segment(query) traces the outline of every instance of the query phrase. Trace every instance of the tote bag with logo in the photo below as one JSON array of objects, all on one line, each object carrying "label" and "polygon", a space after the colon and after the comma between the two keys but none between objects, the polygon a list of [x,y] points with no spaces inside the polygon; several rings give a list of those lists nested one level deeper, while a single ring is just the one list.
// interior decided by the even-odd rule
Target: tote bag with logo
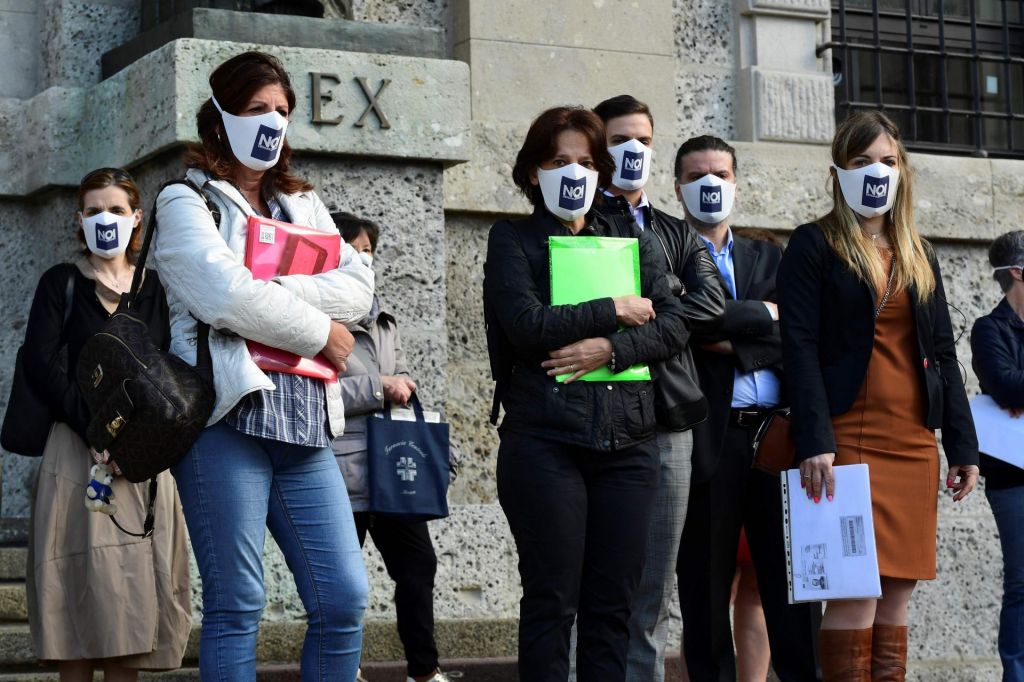
[{"label": "tote bag with logo", "polygon": [[447,517],[449,513],[447,502],[447,491],[450,479],[450,458],[449,425],[437,419],[428,419],[415,392],[411,400],[412,410],[394,410],[388,407],[367,417],[369,511],[376,515],[411,521],[421,521]]}]

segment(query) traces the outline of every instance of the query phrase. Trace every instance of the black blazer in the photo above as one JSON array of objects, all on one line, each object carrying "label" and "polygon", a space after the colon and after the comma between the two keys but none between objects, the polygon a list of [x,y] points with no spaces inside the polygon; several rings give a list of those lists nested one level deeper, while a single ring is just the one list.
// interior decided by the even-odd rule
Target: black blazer
[{"label": "black blazer", "polygon": [[[701,386],[709,405],[709,418],[694,428],[693,471],[693,481],[699,483],[709,479],[717,466],[730,415],[735,371],[747,372],[759,369],[771,369],[782,372],[782,357],[779,327],[762,301],[776,301],[776,274],[783,252],[777,245],[734,235],[733,256],[737,298],[733,299],[723,281],[722,288],[726,293],[725,312],[716,333],[691,340]],[[701,344],[729,339],[736,355],[728,355],[702,350]]]},{"label": "black blazer", "polygon": [[[75,379],[78,359],[82,347],[106,322],[110,315],[99,301],[95,292],[95,282],[85,277],[74,263],[64,263],[52,267],[41,276],[32,302],[25,334],[24,357],[26,375],[33,388],[48,406],[54,419],[67,424],[85,440],[90,414]],[[147,270],[132,314],[145,322],[151,339],[164,350],[170,346],[169,316],[165,293],[156,271]],[[62,335],[66,285],[69,275],[75,278],[72,307],[65,331]],[[61,361],[62,350],[66,346],[66,363]]]},{"label": "black blazer", "polygon": [[[989,395],[1001,408],[1024,408],[1024,323],[1004,297],[991,313],[976,320],[971,333],[972,362],[975,373],[980,382],[982,392]],[[982,454],[981,465],[988,489],[999,489],[1024,485],[1024,470],[1008,463]]]},{"label": "black blazer", "polygon": [[[792,427],[799,461],[837,449],[830,419],[851,409],[865,378],[874,342],[875,289],[856,276],[834,253],[817,224],[799,226],[792,235],[779,270],[779,296],[783,351],[793,417]],[[921,415],[922,424],[931,429],[941,428],[947,460],[951,464],[978,464],[977,439],[955,351],[955,343],[938,262],[930,246],[926,246],[936,282],[935,293],[922,303],[914,289],[910,290],[918,341],[917,376],[912,378],[922,383],[926,398],[926,413]]]},{"label": "black blazer", "polygon": [[[551,306],[548,237],[570,235],[569,231],[542,207],[523,220],[500,220],[490,230],[484,273],[484,307],[492,372],[498,383],[495,392],[506,412],[500,430],[527,433],[542,438],[603,451],[624,449],[652,438],[655,432],[654,397],[650,381],[556,383],[541,366],[550,351],[589,337],[607,337],[613,346],[616,367],[624,368],[636,363],[663,360],[683,349],[689,335],[680,303],[667,287],[661,255],[655,252],[650,236],[639,237],[642,295],[651,299],[657,316],[645,325],[618,330],[612,298],[604,298],[573,305]],[[591,211],[581,235],[632,237],[632,224]]]}]

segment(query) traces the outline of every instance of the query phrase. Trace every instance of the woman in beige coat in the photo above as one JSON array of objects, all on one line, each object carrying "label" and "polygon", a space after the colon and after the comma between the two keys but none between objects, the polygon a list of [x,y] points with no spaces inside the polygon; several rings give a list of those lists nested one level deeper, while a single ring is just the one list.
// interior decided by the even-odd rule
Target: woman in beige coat
[{"label": "woman in beige coat", "polygon": [[[37,658],[57,662],[62,682],[92,681],[94,670],[102,670],[107,681],[132,682],[140,669],[172,669],[180,666],[191,623],[188,557],[184,523],[174,479],[167,471],[158,477],[154,533],[148,538],[134,537],[119,530],[106,514],[88,511],[84,503],[94,457],[85,438],[90,416],[75,381],[78,355],[86,341],[99,330],[131,283],[141,239],[140,191],[124,170],[104,168],[84,177],[78,192],[78,239],[87,247],[77,262],[54,266],[41,277],[32,305],[24,345],[25,370],[29,385],[48,406],[54,419],[40,464],[32,510],[27,577],[29,622]],[[168,310],[163,288],[155,271],[146,271],[133,313],[146,323],[155,343],[169,347]],[[116,477],[112,483],[116,520],[129,531],[141,531],[149,502],[149,486]],[[66,349],[66,363],[59,360]]]}]

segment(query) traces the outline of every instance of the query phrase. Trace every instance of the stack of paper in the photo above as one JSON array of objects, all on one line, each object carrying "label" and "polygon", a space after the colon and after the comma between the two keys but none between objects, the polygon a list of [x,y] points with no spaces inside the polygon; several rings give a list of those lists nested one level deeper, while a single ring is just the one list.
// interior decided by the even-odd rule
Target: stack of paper
[{"label": "stack of paper", "polygon": [[789,603],[843,599],[880,598],[881,591],[873,525],[868,464],[834,466],[835,494],[833,501],[822,500],[815,504],[801,487],[800,469],[791,469],[781,474],[789,586]]},{"label": "stack of paper", "polygon": [[1009,463],[1015,466],[1024,468],[1024,417],[1013,417],[999,406],[989,395],[982,394],[975,397],[970,403],[979,443],[979,451],[990,456]]}]

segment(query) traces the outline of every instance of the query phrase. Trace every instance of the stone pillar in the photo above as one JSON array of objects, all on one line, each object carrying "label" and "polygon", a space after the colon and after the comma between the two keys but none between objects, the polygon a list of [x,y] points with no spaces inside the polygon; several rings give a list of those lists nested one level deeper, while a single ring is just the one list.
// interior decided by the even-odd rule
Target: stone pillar
[{"label": "stone pillar", "polygon": [[830,62],[815,56],[815,45],[828,36],[830,8],[829,0],[737,0],[739,67],[736,103],[737,138],[741,140],[828,143],[834,130],[834,96]]},{"label": "stone pillar", "polygon": [[454,1],[453,56],[470,64],[473,130],[479,145],[497,153],[477,155],[478,161],[446,174],[446,209],[450,211],[522,212],[526,205],[511,185],[508,169],[531,121],[543,110],[557,105],[580,104],[590,108],[607,97],[628,93],[649,104],[655,120],[657,158],[649,191],[653,200],[670,201],[672,137],[675,124],[673,15],[671,0],[646,0],[642,3],[598,2],[591,0],[565,0],[555,3],[539,3],[526,0],[458,0]]}]

